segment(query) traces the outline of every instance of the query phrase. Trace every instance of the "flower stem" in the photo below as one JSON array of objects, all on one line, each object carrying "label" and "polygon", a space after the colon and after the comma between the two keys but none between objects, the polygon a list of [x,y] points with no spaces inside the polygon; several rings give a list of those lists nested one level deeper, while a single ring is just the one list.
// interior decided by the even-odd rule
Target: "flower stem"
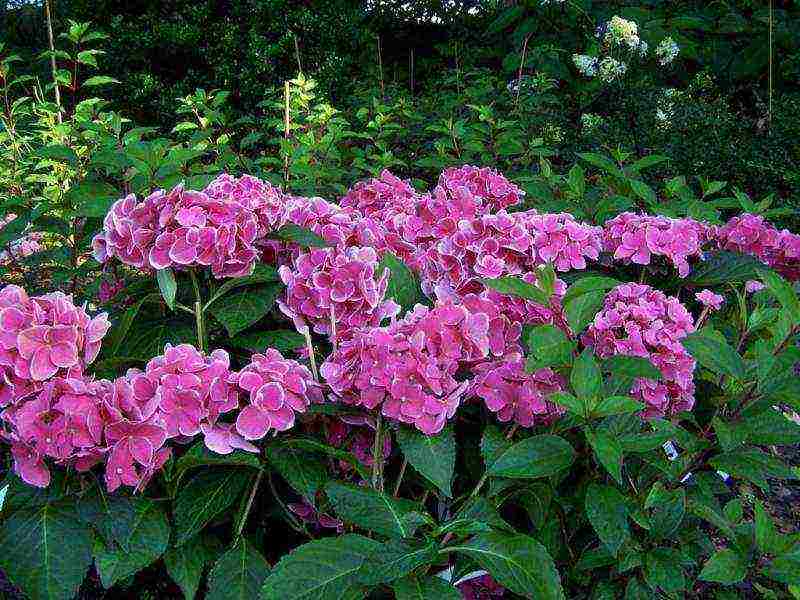
[{"label": "flower stem", "polygon": [[191,279],[195,295],[194,312],[196,324],[196,332],[198,348],[199,352],[204,352],[205,348],[205,344],[204,317],[203,319],[204,312],[201,293],[197,278],[193,270],[189,270],[190,279]]},{"label": "flower stem", "polygon": [[404,458],[398,478],[394,489],[393,496],[398,498],[399,491],[403,480],[404,474],[408,464],[408,459]]},{"label": "flower stem", "polygon": [[241,535],[248,518],[253,503],[259,486],[263,475],[263,470],[259,470],[246,505],[246,507],[239,524],[237,528],[236,536],[237,540]]},{"label": "flower stem", "polygon": [[376,418],[375,435],[373,450],[373,461],[372,484],[373,488],[379,491],[383,492],[383,454],[382,431],[382,415],[379,411]]},{"label": "flower stem", "polygon": [[312,374],[315,381],[319,383],[319,374],[317,368],[314,350],[310,333],[310,331],[307,326],[303,332],[303,334],[305,337],[311,368]]}]

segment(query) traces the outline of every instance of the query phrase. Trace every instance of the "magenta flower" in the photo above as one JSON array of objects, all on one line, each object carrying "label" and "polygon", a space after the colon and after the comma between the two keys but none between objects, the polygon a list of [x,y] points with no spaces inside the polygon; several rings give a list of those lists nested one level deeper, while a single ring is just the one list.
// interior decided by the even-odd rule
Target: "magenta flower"
[{"label": "magenta flower", "polygon": [[705,289],[695,294],[695,298],[705,307],[714,311],[720,310],[725,300],[724,296],[713,293],[711,290]]},{"label": "magenta flower", "polygon": [[503,598],[506,594],[506,589],[494,581],[490,575],[486,574],[470,578],[460,582],[457,586],[463,600],[490,600],[498,598]]},{"label": "magenta flower", "polygon": [[754,293],[759,291],[767,287],[763,283],[757,280],[748,280],[745,284],[745,291],[748,293]]},{"label": "magenta flower", "polygon": [[602,310],[598,313],[582,339],[585,345],[593,347],[597,356],[604,359],[614,355],[637,356],[647,358],[658,368],[662,375],[661,382],[637,378],[631,391],[633,396],[645,403],[646,407],[643,414],[646,418],[671,416],[681,411],[691,409],[694,403],[694,389],[693,375],[695,362],[679,341],[695,329],[691,315],[677,298],[667,296],[644,284],[623,284],[613,289],[606,298]]},{"label": "magenta flower", "polygon": [[565,390],[565,381],[561,376],[546,368],[530,373],[526,372],[524,359],[520,356],[507,361],[502,360],[480,364],[473,369],[475,377],[470,387],[470,395],[483,401],[488,408],[497,415],[498,420],[502,422],[512,421],[523,427],[532,427],[537,425],[550,423],[564,412],[563,408],[547,400],[550,393]]},{"label": "magenta flower", "polygon": [[686,277],[689,272],[689,259],[701,257],[704,245],[712,238],[713,229],[707,225],[688,218],[676,219],[660,216],[641,215],[625,212],[606,222],[603,234],[603,247],[605,251],[612,253],[615,260],[642,265],[650,265],[652,256],[662,256],[677,269],[680,277]]},{"label": "magenta flower", "polygon": [[446,169],[439,177],[438,185],[452,192],[459,188],[464,188],[471,194],[479,199],[486,213],[505,209],[518,204],[523,200],[525,192],[511,182],[501,174],[492,169],[465,165],[461,167]]},{"label": "magenta flower", "polygon": [[104,231],[94,237],[92,244],[95,258],[102,263],[111,258],[116,258],[125,264],[142,269],[149,270],[149,254],[158,230],[158,214],[165,200],[164,190],[158,190],[139,203],[136,196],[132,194],[114,203],[104,219]]},{"label": "magenta flower", "polygon": [[286,222],[286,198],[280,189],[251,175],[245,175],[237,179],[227,174],[223,173],[210,183],[203,191],[212,200],[237,203],[251,211],[257,218],[259,226],[259,239],[280,228]]},{"label": "magenta flower", "polygon": [[720,248],[735,251],[753,256],[774,269],[784,276],[793,281],[800,279],[800,236],[785,230],[779,230],[767,222],[761,215],[745,214],[731,218],[727,223],[716,231],[716,238]]},{"label": "magenta flower", "polygon": [[601,228],[580,223],[567,213],[553,214],[540,214],[530,211],[519,215],[524,215],[524,222],[532,237],[532,244],[535,251],[534,265],[540,265],[551,263],[557,271],[581,270],[587,267],[586,259],[597,260],[601,249]]},{"label": "magenta flower", "polygon": [[377,216],[384,217],[390,213],[398,213],[414,214],[419,196],[409,182],[399,179],[387,170],[383,170],[379,177],[356,183],[340,200],[339,205],[351,214],[355,212],[366,217]]},{"label": "magenta flower", "polygon": [[284,265],[279,270],[281,278],[287,287],[284,298],[278,302],[281,311],[294,321],[299,331],[310,324],[316,332],[329,335],[333,333],[333,321],[336,329],[336,341],[346,339],[356,327],[377,326],[386,318],[395,316],[399,311],[399,306],[385,297],[390,272],[386,268],[383,273],[377,274],[379,260],[374,248],[349,247],[341,249],[328,248],[311,250],[307,253],[300,254],[294,262],[294,269]]},{"label": "magenta flower", "polygon": [[228,382],[236,384],[249,395],[249,403],[239,412],[236,422],[236,430],[245,440],[255,440],[263,438],[270,430],[283,431],[290,429],[294,425],[296,413],[304,413],[312,402],[322,402],[321,388],[313,379],[310,372],[307,368],[293,360],[285,359],[277,350],[267,349],[264,354],[254,354],[251,358],[251,362],[239,372],[231,375]]}]

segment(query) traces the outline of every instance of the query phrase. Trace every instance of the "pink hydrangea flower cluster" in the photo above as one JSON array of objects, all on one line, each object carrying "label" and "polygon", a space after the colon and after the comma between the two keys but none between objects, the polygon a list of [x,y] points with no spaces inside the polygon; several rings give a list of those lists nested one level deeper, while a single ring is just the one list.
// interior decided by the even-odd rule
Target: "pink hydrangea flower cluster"
[{"label": "pink hydrangea flower cluster", "polygon": [[646,418],[669,416],[692,408],[694,401],[694,389],[693,374],[695,362],[679,341],[695,330],[692,316],[676,297],[670,297],[646,285],[632,283],[618,286],[607,295],[602,310],[598,313],[582,339],[585,345],[593,347],[597,356],[604,359],[616,355],[647,357],[662,373],[662,380],[656,381],[641,378],[636,380],[631,391],[632,395],[645,404],[644,414]]},{"label": "pink hydrangea flower cluster", "polygon": [[466,390],[466,383],[456,382],[455,375],[461,362],[483,359],[489,353],[488,315],[471,313],[463,306],[448,303],[429,309],[420,304],[404,318],[387,327],[357,330],[351,339],[343,342],[321,367],[321,373],[336,396],[344,402],[372,409],[379,408],[385,416],[413,425],[429,436],[441,431],[448,418],[452,417]]},{"label": "pink hydrangea flower cluster", "polygon": [[322,402],[321,387],[314,381],[309,369],[293,360],[285,359],[277,350],[269,348],[262,354],[254,354],[249,364],[229,378],[230,383],[236,383],[240,389],[248,394],[249,402],[240,412],[236,420],[236,431],[247,440],[261,439],[271,431],[284,431],[294,426],[296,414],[305,412],[311,402]]},{"label": "pink hydrangea flower cluster", "polygon": [[601,228],[580,223],[567,213],[551,214],[540,214],[531,211],[523,213],[525,222],[532,239],[532,245],[535,252],[533,265],[552,263],[556,270],[563,271],[586,268],[586,259],[597,260],[601,250]]},{"label": "pink hydrangea flower cluster", "polygon": [[251,272],[260,254],[258,244],[263,237],[283,222],[283,199],[274,189],[250,177],[237,180],[224,176],[211,183],[209,193],[184,189],[180,184],[168,193],[160,190],[139,202],[133,194],[116,202],[104,219],[104,230],[93,239],[94,257],[101,263],[113,257],[128,265],[143,269],[179,268],[201,266],[210,267],[216,278],[244,276]]},{"label": "pink hydrangea flower cluster", "polygon": [[717,242],[720,248],[734,251],[754,256],[786,277],[792,280],[800,279],[800,236],[785,229],[779,230],[766,221],[762,216],[746,213],[732,218],[723,226],[718,229],[716,236]]},{"label": "pink hydrangea flower cluster", "polygon": [[614,259],[622,262],[649,266],[653,256],[662,256],[677,269],[680,277],[687,277],[690,268],[689,259],[701,257],[704,245],[710,241],[713,230],[707,225],[689,218],[675,219],[662,216],[640,215],[629,212],[624,212],[605,223],[603,234],[603,249],[612,254]]},{"label": "pink hydrangea flower cluster", "polygon": [[5,406],[23,397],[29,388],[55,376],[67,376],[82,373],[85,366],[93,362],[99,352],[101,341],[111,325],[104,312],[93,318],[88,315],[85,309],[74,305],[71,296],[56,292],[32,298],[19,286],[10,285],[0,289],[0,375],[4,379],[0,396],[0,407]]},{"label": "pink hydrangea flower cluster", "polygon": [[521,203],[526,193],[511,182],[504,176],[493,169],[465,165],[457,168],[449,168],[442,172],[439,178],[438,185],[452,193],[459,188],[466,188],[471,194],[479,199],[486,212],[502,210]]},{"label": "pink hydrangea flower cluster", "polygon": [[724,296],[715,293],[707,289],[705,289],[695,294],[695,298],[705,307],[711,310],[720,310],[725,300]]},{"label": "pink hydrangea flower cluster", "polygon": [[340,200],[339,205],[347,211],[369,217],[374,216],[384,217],[389,213],[402,213],[411,214],[415,212],[419,196],[409,183],[397,177],[387,170],[383,170],[379,177],[356,183]]},{"label": "pink hydrangea flower cluster", "polygon": [[483,401],[489,410],[495,413],[501,422],[513,422],[524,427],[550,423],[564,412],[563,408],[547,400],[548,396],[554,392],[564,391],[566,383],[562,377],[548,368],[540,369],[532,373],[526,372],[524,359],[520,356],[507,360],[485,362],[473,368],[474,377],[468,394]]},{"label": "pink hydrangea flower cluster", "polygon": [[401,309],[394,301],[384,299],[390,273],[389,268],[377,274],[379,261],[376,251],[370,247],[349,247],[345,248],[316,248],[301,254],[295,259],[293,268],[282,266],[279,271],[282,280],[287,287],[284,299],[279,301],[279,306],[283,313],[293,320],[300,331],[310,323],[317,333],[333,335],[335,326],[335,341],[348,338],[354,328],[379,325],[383,319],[395,316]]}]

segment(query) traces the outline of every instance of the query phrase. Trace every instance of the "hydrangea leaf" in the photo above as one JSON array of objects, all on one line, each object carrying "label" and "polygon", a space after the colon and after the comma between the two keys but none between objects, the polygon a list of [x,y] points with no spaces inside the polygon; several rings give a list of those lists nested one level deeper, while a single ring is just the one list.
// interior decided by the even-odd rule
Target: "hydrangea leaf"
[{"label": "hydrangea leaf", "polygon": [[359,583],[359,572],[368,557],[379,551],[380,543],[362,536],[353,534],[313,541],[300,546],[280,560],[263,584],[261,595],[261,600],[362,600],[366,597],[363,585]]},{"label": "hydrangea leaf", "polygon": [[452,497],[451,485],[455,467],[456,453],[456,445],[452,427],[448,427],[435,436],[428,436],[411,427],[399,427],[396,437],[404,456],[418,472],[430,481],[448,497]]},{"label": "hydrangea leaf", "polygon": [[466,555],[491,574],[496,581],[510,590],[527,598],[542,600],[564,600],[565,597],[558,572],[552,559],[545,547],[531,537],[519,534],[509,534],[501,532],[491,532],[477,535],[463,544],[448,547],[450,550]]},{"label": "hydrangea leaf", "polygon": [[386,294],[386,298],[391,298],[401,307],[404,312],[412,308],[422,297],[419,281],[411,269],[390,252],[384,252],[375,274],[381,276],[387,267],[390,271]]},{"label": "hydrangea leaf", "polygon": [[396,596],[396,600],[461,600],[462,596],[458,589],[444,579],[435,576],[421,577],[412,575],[399,580],[392,585]]},{"label": "hydrangea leaf", "polygon": [[206,600],[252,600],[258,597],[264,582],[269,574],[269,567],[265,559],[255,547],[242,536],[233,546],[218,559],[209,574]]},{"label": "hydrangea leaf", "polygon": [[529,437],[509,447],[492,463],[488,470],[489,475],[500,477],[531,479],[551,476],[570,466],[575,458],[575,452],[571,445],[564,439],[554,435],[544,434]]},{"label": "hydrangea leaf", "polygon": [[107,588],[153,563],[164,553],[169,543],[170,529],[165,512],[155,502],[147,500],[136,504],[136,516],[127,551],[113,543],[107,544],[96,538],[95,545],[95,555],[97,567],[103,586]]},{"label": "hydrangea leaf", "polygon": [[600,485],[592,483],[588,487],[586,491],[585,505],[586,515],[605,547],[615,556],[623,545],[630,537],[630,532],[627,518],[628,514],[625,498],[614,486]]},{"label": "hydrangea leaf", "polygon": [[178,584],[187,600],[193,600],[199,588],[205,566],[214,559],[218,551],[210,541],[203,536],[195,536],[191,541],[179,548],[173,547],[168,550],[164,556],[164,561],[167,572],[172,579]]},{"label": "hydrangea leaf", "polygon": [[705,564],[699,575],[700,580],[730,585],[741,582],[745,577],[747,573],[747,563],[736,551],[729,549],[722,549],[714,554]]},{"label": "hydrangea leaf", "polygon": [[230,337],[235,336],[261,319],[271,310],[279,293],[283,288],[282,284],[275,283],[254,286],[226,295],[215,302],[208,311],[224,326]]},{"label": "hydrangea leaf", "polygon": [[425,523],[428,519],[423,513],[423,506],[409,500],[394,498],[375,490],[331,481],[326,487],[326,493],[330,499],[338,516],[344,520],[370,531],[389,537],[403,538],[412,536],[419,525]]},{"label": "hydrangea leaf", "polygon": [[267,448],[266,455],[269,462],[286,481],[300,494],[308,499],[313,499],[318,490],[322,488],[329,479],[322,462],[314,454],[294,448],[281,447],[274,445]]},{"label": "hydrangea leaf", "polygon": [[360,572],[360,580],[363,584],[371,586],[383,583],[389,583],[407,575],[417,568],[431,564],[437,559],[438,545],[434,542],[425,543],[413,540],[403,540],[395,539],[382,544],[378,550],[367,558]]},{"label": "hydrangea leaf", "polygon": [[0,566],[14,584],[20,587],[31,600],[70,600],[75,596],[92,562],[92,538],[90,528],[79,519],[74,504],[67,500],[21,508],[6,515],[0,523]]},{"label": "hydrangea leaf", "polygon": [[195,535],[214,518],[234,504],[246,487],[248,478],[242,470],[234,468],[219,469],[203,471],[192,478],[179,492],[174,507],[176,537],[176,545],[180,546],[185,543]]},{"label": "hydrangea leaf", "polygon": [[720,375],[728,375],[739,381],[743,381],[745,377],[745,366],[742,357],[731,347],[720,333],[706,327],[680,340],[682,344],[691,355],[703,366]]}]

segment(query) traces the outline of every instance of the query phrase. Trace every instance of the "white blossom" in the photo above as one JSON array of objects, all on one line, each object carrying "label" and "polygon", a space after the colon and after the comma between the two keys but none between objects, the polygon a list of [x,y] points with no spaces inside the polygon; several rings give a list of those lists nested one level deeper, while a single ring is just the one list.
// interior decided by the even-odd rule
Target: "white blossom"
[{"label": "white blossom", "polygon": [[678,55],[680,50],[678,44],[670,37],[666,37],[660,42],[656,48],[655,53],[658,62],[661,66],[665,66],[671,63]]}]

